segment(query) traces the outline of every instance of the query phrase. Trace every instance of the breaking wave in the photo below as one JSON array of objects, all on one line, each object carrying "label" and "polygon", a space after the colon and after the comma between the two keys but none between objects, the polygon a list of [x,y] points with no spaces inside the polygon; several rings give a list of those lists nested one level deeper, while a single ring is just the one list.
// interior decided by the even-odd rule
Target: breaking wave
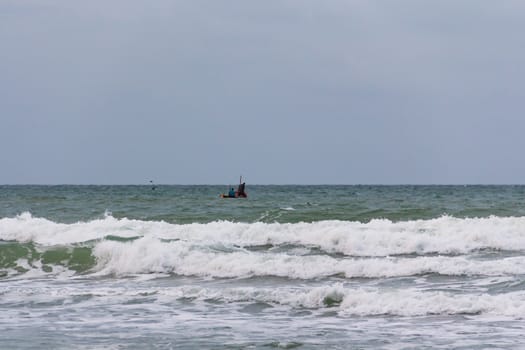
[{"label": "breaking wave", "polygon": [[211,288],[196,286],[132,288],[114,286],[89,288],[51,286],[41,287],[13,288],[6,286],[0,286],[0,294],[5,302],[19,302],[22,297],[25,302],[56,302],[69,304],[74,303],[91,303],[90,298],[111,298],[113,302],[124,302],[138,298],[149,298],[150,302],[155,301],[172,305],[176,302],[188,302],[206,304],[237,304],[240,308],[247,304],[263,304],[269,307],[285,306],[289,308],[325,312],[335,312],[342,316],[380,316],[384,315],[401,316],[454,315],[492,315],[514,317],[525,317],[525,292],[521,291],[510,292],[493,295],[485,293],[473,294],[460,294],[442,291],[398,290],[381,290],[370,288],[348,288],[339,282],[328,286],[304,288],[255,288],[251,287]]},{"label": "breaking wave", "polygon": [[367,223],[343,221],[324,221],[312,223],[281,224],[277,223],[238,223],[219,221],[206,224],[175,224],[158,221],[146,221],[115,218],[109,215],[97,220],[68,224],[58,223],[42,218],[35,218],[28,212],[15,217],[0,219],[0,277],[40,272],[45,274],[74,273],[105,275],[117,275],[158,273],[225,278],[242,278],[258,276],[274,276],[297,279],[312,279],[334,276],[349,278],[371,278],[405,276],[433,273],[447,275],[480,275],[525,274],[525,256],[509,254],[496,260],[476,259],[472,253],[483,251],[498,251],[519,252],[525,250],[525,217],[495,217],[462,219],[446,216],[430,220],[395,222],[384,219],[377,219]]}]

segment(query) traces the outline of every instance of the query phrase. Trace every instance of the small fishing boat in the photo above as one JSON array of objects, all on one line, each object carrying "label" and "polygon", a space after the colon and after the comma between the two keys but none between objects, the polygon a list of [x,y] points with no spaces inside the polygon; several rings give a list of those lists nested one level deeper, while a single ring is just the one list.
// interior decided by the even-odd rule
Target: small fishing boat
[{"label": "small fishing boat", "polygon": [[228,193],[224,193],[220,194],[221,199],[222,198],[247,198],[247,194],[245,190],[245,182],[242,182],[242,175],[240,178],[239,185],[236,191],[235,191],[233,187],[232,187]]}]

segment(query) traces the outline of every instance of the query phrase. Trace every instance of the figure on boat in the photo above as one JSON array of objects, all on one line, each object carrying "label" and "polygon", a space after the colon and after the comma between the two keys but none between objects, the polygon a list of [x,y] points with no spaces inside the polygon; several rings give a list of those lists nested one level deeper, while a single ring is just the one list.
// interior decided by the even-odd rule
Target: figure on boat
[{"label": "figure on boat", "polygon": [[237,191],[235,191],[233,187],[231,187],[228,193],[229,194],[225,194],[223,193],[219,196],[222,198],[247,198],[247,194],[245,190],[245,182],[242,182],[242,177],[241,175],[239,185],[237,189]]}]

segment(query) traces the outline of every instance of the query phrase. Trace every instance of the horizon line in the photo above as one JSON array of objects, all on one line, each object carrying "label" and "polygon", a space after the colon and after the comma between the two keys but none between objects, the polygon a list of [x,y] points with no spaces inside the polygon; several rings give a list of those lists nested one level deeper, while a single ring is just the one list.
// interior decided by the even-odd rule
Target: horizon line
[{"label": "horizon line", "polygon": [[[351,184],[339,183],[253,183],[246,186],[524,186],[525,183],[390,183],[355,183]],[[0,185],[1,186],[153,186],[227,186],[232,184],[222,183],[152,183],[73,183],[5,183]]]}]

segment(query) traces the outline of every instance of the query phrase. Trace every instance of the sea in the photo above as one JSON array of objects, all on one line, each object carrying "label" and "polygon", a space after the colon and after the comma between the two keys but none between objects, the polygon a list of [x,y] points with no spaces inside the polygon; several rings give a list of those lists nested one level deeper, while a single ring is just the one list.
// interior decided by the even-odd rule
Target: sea
[{"label": "sea", "polygon": [[418,186],[254,185],[246,184],[247,199],[220,198],[220,194],[228,191],[228,185],[84,186],[46,186],[20,185],[0,186],[0,349],[525,349],[525,186]]}]

